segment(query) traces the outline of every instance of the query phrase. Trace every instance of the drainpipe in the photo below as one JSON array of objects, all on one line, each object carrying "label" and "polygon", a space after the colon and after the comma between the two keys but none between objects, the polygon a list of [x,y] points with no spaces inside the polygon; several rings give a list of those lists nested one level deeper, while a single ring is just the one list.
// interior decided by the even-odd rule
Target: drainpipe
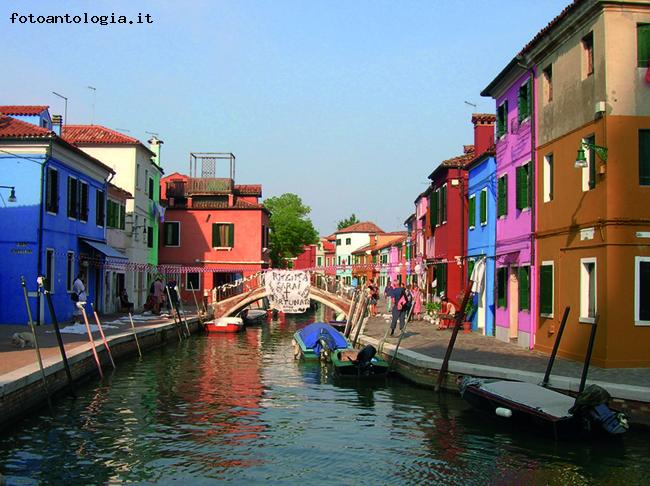
[{"label": "drainpipe", "polygon": [[[42,268],[42,263],[43,259],[42,255],[43,245],[43,224],[45,208],[45,203],[44,199],[46,180],[46,169],[51,159],[53,141],[51,137],[49,143],[46,149],[45,159],[42,164],[41,171],[40,200],[40,204],[38,230],[37,276],[43,275]],[[41,292],[38,292],[37,296],[36,317],[36,321],[39,325],[44,316],[41,316]]]}]

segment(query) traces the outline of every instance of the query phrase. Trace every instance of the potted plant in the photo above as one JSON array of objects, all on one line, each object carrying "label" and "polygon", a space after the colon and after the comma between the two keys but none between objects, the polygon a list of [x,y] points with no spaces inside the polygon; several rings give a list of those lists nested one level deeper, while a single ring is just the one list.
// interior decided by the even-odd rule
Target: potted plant
[{"label": "potted plant", "polygon": [[441,303],[439,302],[428,302],[426,305],[426,310],[428,315],[430,316],[434,316],[436,315],[440,312],[441,308]]},{"label": "potted plant", "polygon": [[477,307],[473,300],[469,300],[466,305],[465,310],[464,316],[463,329],[465,333],[469,333],[471,330],[471,321],[477,309]]}]

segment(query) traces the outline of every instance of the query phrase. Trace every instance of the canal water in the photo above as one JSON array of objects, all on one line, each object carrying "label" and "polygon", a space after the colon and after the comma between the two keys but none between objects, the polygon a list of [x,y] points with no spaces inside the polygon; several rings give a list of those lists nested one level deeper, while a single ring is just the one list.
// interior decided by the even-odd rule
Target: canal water
[{"label": "canal water", "polygon": [[647,434],[635,431],[616,444],[559,443],[515,430],[508,430],[470,409],[454,394],[438,395],[395,378],[371,384],[336,380],[327,366],[293,361],[291,338],[296,329],[314,320],[310,313],[251,327],[236,335],[200,336],[147,353],[142,360],[134,359],[117,364],[119,369],[100,383],[95,379],[79,388],[77,400],[61,399],[55,406],[53,419],[46,410],[23,421],[0,437],[0,472],[9,484],[94,484],[143,483],[209,484],[220,480],[240,484],[460,484],[464,485],[503,484],[650,484],[650,447]]}]

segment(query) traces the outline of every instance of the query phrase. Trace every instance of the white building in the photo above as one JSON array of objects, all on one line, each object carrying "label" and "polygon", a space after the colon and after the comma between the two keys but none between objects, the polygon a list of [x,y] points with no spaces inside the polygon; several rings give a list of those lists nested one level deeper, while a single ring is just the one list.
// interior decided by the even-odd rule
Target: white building
[{"label": "white building", "polygon": [[342,280],[345,284],[350,285],[352,281],[352,267],[353,259],[352,252],[370,243],[371,236],[385,232],[372,222],[361,222],[336,231],[334,234],[336,238],[336,249],[335,258],[337,267],[336,274],[338,279]]}]

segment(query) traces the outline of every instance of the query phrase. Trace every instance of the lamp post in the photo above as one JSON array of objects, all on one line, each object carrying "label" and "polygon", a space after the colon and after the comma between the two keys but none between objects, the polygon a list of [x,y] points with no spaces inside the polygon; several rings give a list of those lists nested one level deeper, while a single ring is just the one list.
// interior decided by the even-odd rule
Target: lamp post
[{"label": "lamp post", "polygon": [[607,161],[608,148],[594,144],[588,142],[582,141],[577,152],[577,155],[574,166],[576,168],[585,168],[589,165],[585,155],[585,148],[593,150],[600,157],[603,162]]},{"label": "lamp post", "polygon": [[52,91],[53,94],[63,99],[64,99],[65,103],[64,110],[64,121],[63,125],[67,125],[67,110],[68,98],[56,92]]},{"label": "lamp post", "polygon": [[10,189],[10,194],[8,198],[8,202],[13,203],[15,203],[17,200],[15,193],[15,186],[10,186],[0,185],[0,188],[9,189]]}]

